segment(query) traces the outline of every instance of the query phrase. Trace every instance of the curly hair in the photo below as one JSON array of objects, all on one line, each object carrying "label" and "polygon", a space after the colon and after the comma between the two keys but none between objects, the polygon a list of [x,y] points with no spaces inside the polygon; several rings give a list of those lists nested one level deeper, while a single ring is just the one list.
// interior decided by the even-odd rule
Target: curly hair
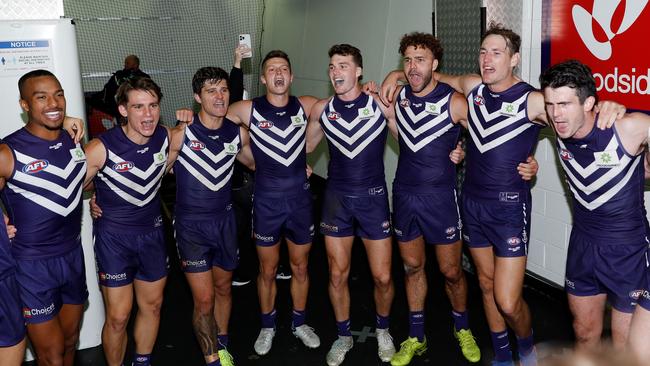
[{"label": "curly hair", "polygon": [[434,58],[441,62],[443,54],[443,49],[440,41],[435,37],[432,34],[420,32],[411,32],[413,33],[406,34],[402,37],[400,43],[399,52],[403,57],[406,50],[409,46],[413,46],[415,48],[420,48],[418,47],[429,49],[433,54]]}]

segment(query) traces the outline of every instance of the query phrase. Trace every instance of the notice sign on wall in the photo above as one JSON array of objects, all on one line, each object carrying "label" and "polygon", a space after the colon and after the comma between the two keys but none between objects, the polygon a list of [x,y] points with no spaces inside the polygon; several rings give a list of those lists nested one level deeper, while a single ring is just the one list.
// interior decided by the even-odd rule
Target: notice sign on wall
[{"label": "notice sign on wall", "polygon": [[650,60],[647,49],[647,33],[650,22],[650,6],[646,0],[545,0],[543,14],[543,43],[542,68],[569,59],[576,59],[590,66],[593,72],[600,98],[617,101],[632,109],[649,111],[650,107]]},{"label": "notice sign on wall", "polygon": [[47,40],[10,40],[8,41],[0,40],[0,77],[22,75],[29,71],[37,69],[47,69],[53,72],[53,61],[51,45],[51,41]]}]

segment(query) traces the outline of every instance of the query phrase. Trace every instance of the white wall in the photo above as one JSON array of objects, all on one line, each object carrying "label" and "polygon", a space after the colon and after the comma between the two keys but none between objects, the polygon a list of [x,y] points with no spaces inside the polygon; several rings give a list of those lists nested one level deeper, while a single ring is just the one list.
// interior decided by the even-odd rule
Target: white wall
[{"label": "white wall", "polygon": [[[327,51],[331,45],[339,43],[349,43],[359,48],[362,52],[364,64],[364,81],[373,80],[380,82],[387,72],[400,66],[400,57],[398,53],[399,39],[403,34],[414,31],[431,32],[432,0],[357,0],[353,1],[339,0],[326,1],[308,0],[277,0],[267,3],[264,20],[263,53],[273,49],[282,49],[288,53],[292,61],[294,76],[292,91],[294,95],[313,95],[320,98],[328,97],[332,92],[327,75],[328,58]],[[387,183],[391,186],[397,162],[397,145],[389,136],[389,145],[386,150],[385,157]],[[324,140],[317,151],[310,156],[309,160],[317,175],[326,176],[327,160]]]}]

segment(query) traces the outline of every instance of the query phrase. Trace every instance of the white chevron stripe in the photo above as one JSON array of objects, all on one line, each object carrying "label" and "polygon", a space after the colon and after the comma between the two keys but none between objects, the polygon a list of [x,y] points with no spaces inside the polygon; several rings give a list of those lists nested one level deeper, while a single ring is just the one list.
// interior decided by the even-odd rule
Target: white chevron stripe
[{"label": "white chevron stripe", "polygon": [[253,142],[255,142],[256,146],[261,150],[267,155],[279,163],[284,165],[288,167],[301,153],[305,152],[304,146],[305,144],[305,138],[301,139],[300,143],[295,149],[292,154],[287,159],[281,156],[261,143],[257,139],[256,134],[251,134],[250,137]]},{"label": "white chevron stripe", "polygon": [[416,137],[425,132],[431,129],[447,119],[449,115],[447,109],[441,114],[432,118],[426,123],[414,130],[405,118],[402,113],[400,108],[396,108],[398,125],[402,125],[403,129],[405,129],[412,137]]},{"label": "white chevron stripe", "polygon": [[165,172],[166,164],[161,165],[163,166],[158,166],[159,170],[158,172],[152,171],[151,175],[141,179],[146,179],[155,173],[157,174],[144,186],[131,180],[119,173],[114,171],[110,166],[104,169],[98,174],[104,181],[108,182],[107,176],[123,185],[143,195],[150,191],[164,173]]},{"label": "white chevron stripe", "polygon": [[[153,199],[156,195],[161,185],[162,181],[160,178],[164,172],[164,169],[161,169],[158,177],[153,182],[158,184],[143,201],[125,192],[120,188],[114,184],[107,178],[102,174],[98,172],[98,177],[100,177],[115,194],[123,199],[128,202],[136,206],[143,207]],[[111,171],[109,168],[107,171]]]},{"label": "white chevron stripe", "polygon": [[[592,174],[599,169],[599,167],[594,160],[586,167],[581,166],[574,158],[568,162],[575,171],[583,178],[587,178]],[[607,151],[617,150],[619,144],[616,136],[612,136],[612,137],[605,149]],[[557,138],[558,143],[562,149],[567,149],[566,146],[561,139]],[[560,161],[563,162],[563,161],[560,156]]]},{"label": "white chevron stripe", "polygon": [[[470,107],[469,109],[472,121],[469,125],[473,125],[477,128],[480,135],[484,138],[509,126],[518,122],[526,116],[526,109],[520,111],[514,116],[509,117],[498,123],[486,129],[483,126],[482,122],[478,118],[475,108]],[[490,121],[490,119],[484,115],[485,121]]]},{"label": "white chevron stripe", "polygon": [[[415,124],[419,122],[423,117],[432,115],[427,112],[425,108],[416,115],[415,115],[411,107],[404,108],[404,109],[411,120]],[[443,108],[447,103],[451,94],[447,94],[444,98],[440,99],[438,102],[434,103],[436,106],[438,111],[443,109]],[[400,95],[401,99],[406,99],[405,92],[406,88],[402,88]],[[401,108],[397,107],[396,110],[401,114]]]},{"label": "white chevron stripe", "polygon": [[360,144],[353,150],[349,150],[333,138],[328,134],[329,130],[327,128],[325,131],[326,136],[328,137],[328,141],[338,148],[338,150],[350,159],[354,158],[371,142],[383,131],[386,125],[385,120],[383,120],[382,125],[378,128]]},{"label": "white chevron stripe", "polygon": [[77,188],[75,197],[68,206],[63,206],[47,198],[16,186],[10,182],[7,182],[7,187],[17,193],[23,196],[27,199],[52,212],[61,216],[66,217],[76,208],[80,201],[82,190],[81,183],[75,188]]},{"label": "white chevron stripe", "polygon": [[[263,141],[270,145],[275,147],[285,153],[286,153],[293,149],[298,142],[298,140],[302,140],[299,143],[304,144],[305,133],[306,129],[306,124],[302,125],[296,134],[286,143],[279,141],[275,139],[270,135],[263,132],[263,131],[253,124],[251,124],[251,137],[256,136],[262,140],[256,140],[256,142]],[[294,129],[296,127],[290,127]]]},{"label": "white chevron stripe", "polygon": [[[209,149],[205,149],[200,152],[207,157],[216,164],[224,158],[224,157],[229,156],[224,149],[217,154],[212,153]],[[188,147],[186,144],[183,144],[182,151],[189,155],[194,154],[191,160],[196,160],[193,158],[198,158],[197,152]],[[200,141],[190,130],[186,128],[186,134],[189,139],[192,140]],[[240,140],[239,134],[233,140],[228,143],[235,144],[239,144]]]},{"label": "white chevron stripe", "polygon": [[473,128],[473,123],[468,124],[470,134],[478,150],[483,153],[501,145],[502,144],[514,138],[525,131],[527,129],[533,127],[533,123],[527,123],[510,132],[488,142],[490,143],[482,144]]},{"label": "white chevron stripe", "polygon": [[[62,169],[50,163],[43,171],[57,176],[64,179],[68,178],[75,168],[77,164],[81,163],[81,161],[75,161],[71,158],[66,167]],[[32,157],[14,150],[16,155],[16,159],[21,163],[26,165],[36,160],[40,160],[42,159]]]},{"label": "white chevron stripe", "polygon": [[442,128],[435,133],[428,136],[415,144],[410,139],[407,134],[405,134],[401,127],[401,124],[398,123],[397,125],[399,132],[399,138],[404,140],[404,141],[411,151],[416,152],[431,142],[445,133],[450,129],[455,126],[451,123],[446,126]]},{"label": "white chevron stripe", "polygon": [[590,184],[586,186],[582,183],[580,179],[575,176],[572,171],[568,169],[564,160],[560,159],[568,179],[579,189],[586,194],[590,194],[594,192],[602,187],[609,182],[623,171],[627,166],[631,160],[628,156],[624,156],[620,161],[620,164],[617,166],[613,166],[607,170],[609,171]]},{"label": "white chevron stripe", "polygon": [[576,191],[575,187],[571,184],[568,185],[573,193],[575,199],[586,208],[592,211],[596,209],[607,202],[623,188],[631,178],[634,172],[636,167],[642,159],[638,158],[633,161],[632,166],[623,178],[617,184],[601,195],[590,202],[588,202],[580,196],[579,192]]},{"label": "white chevron stripe", "polygon": [[[356,127],[360,123],[365,120],[357,117],[353,121],[349,122],[342,118],[337,119],[336,122],[349,131]],[[373,98],[368,98],[368,102],[364,108],[370,108],[375,116],[379,113],[381,113],[378,108],[373,110],[372,108]],[[329,104],[329,111],[335,111],[333,104],[334,98],[335,97],[331,97]],[[326,119],[327,117],[325,114],[325,109],[323,112],[323,115]]]},{"label": "white chevron stripe", "polygon": [[[194,167],[181,156],[178,160],[196,179],[209,189],[213,191],[218,191],[229,182],[233,172],[231,168],[235,158],[233,155],[231,160],[222,166],[222,168],[230,169],[228,174],[225,177],[215,184],[214,184]],[[214,179],[218,176],[213,175]]]},{"label": "white chevron stripe", "polygon": [[213,163],[217,164],[221,161],[228,160],[221,164],[217,170],[214,169],[210,163],[206,161],[194,151],[185,145],[184,145],[182,149],[183,154],[179,155],[179,159],[185,155],[189,160],[194,162],[201,167],[211,175],[216,177],[222,174],[225,169],[228,169],[230,161],[234,160],[236,155],[233,154],[229,155],[223,154],[222,159]]},{"label": "white chevron stripe", "polygon": [[[296,128],[291,123],[283,130],[277,127],[274,122],[273,127],[267,129],[280,137],[285,138]],[[263,121],[268,120],[265,118],[254,109],[253,110],[253,117],[258,121]],[[302,116],[305,114],[301,106],[298,112],[298,115]],[[256,124],[251,124],[251,128],[253,126],[257,127]]]},{"label": "white chevron stripe", "polygon": [[[488,112],[487,108],[485,104],[478,107],[486,121],[490,121],[501,114],[500,108],[492,112],[493,113]],[[526,100],[530,92],[527,92],[518,99],[511,103],[518,106]],[[482,84],[477,91],[477,95],[483,96],[483,90],[486,85]],[[473,105],[473,99],[474,95],[470,94],[468,97],[468,102],[472,104],[469,105]],[[470,108],[471,111],[474,108]]]},{"label": "white chevron stripe", "polygon": [[17,170],[14,175],[13,180],[41,188],[49,191],[65,199],[69,199],[72,194],[74,193],[80,182],[82,182],[86,174],[86,164],[84,160],[83,166],[79,171],[72,181],[70,181],[67,187],[57,184],[46,179],[41,178],[34,175],[27,174]]},{"label": "white chevron stripe", "polygon": [[[146,171],[142,171],[142,170],[134,166],[129,172],[134,175],[144,180],[148,178],[159,166],[154,164],[152,159],[152,163]],[[108,158],[111,162],[109,166],[110,169],[105,170],[112,170],[112,166],[117,163],[125,162],[126,161],[110,150],[108,150]],[[168,140],[169,139],[165,138],[164,142],[159,152],[165,154],[165,159],[168,157],[165,151],[168,145]]]},{"label": "white chevron stripe", "polygon": [[[377,113],[378,109],[371,119],[367,120],[366,124],[361,127],[353,136],[349,136],[339,129],[332,123],[330,123],[326,117],[322,117],[322,126],[347,144],[350,145],[354,144],[361,137],[377,124],[377,122],[382,115],[381,112]],[[382,127],[376,127],[380,129]]]}]

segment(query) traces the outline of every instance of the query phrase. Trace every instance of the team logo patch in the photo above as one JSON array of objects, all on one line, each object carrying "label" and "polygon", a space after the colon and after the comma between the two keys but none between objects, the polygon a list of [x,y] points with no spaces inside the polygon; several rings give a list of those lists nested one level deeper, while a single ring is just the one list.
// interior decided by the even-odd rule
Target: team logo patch
[{"label": "team logo patch", "polygon": [[403,108],[409,108],[410,106],[410,100],[408,99],[402,99],[399,103],[399,105]]},{"label": "team logo patch", "polygon": [[23,166],[22,171],[23,172],[29,174],[35,174],[45,169],[49,166],[49,162],[46,160],[35,160]]},{"label": "team logo patch", "polygon": [[206,146],[203,142],[196,140],[191,140],[189,143],[189,148],[192,150],[197,151],[204,150]]},{"label": "team logo patch", "polygon": [[474,104],[479,106],[483,106],[485,102],[483,97],[479,95],[478,95],[474,97]]},{"label": "team logo patch", "polygon": [[559,153],[561,159],[567,161],[572,160],[574,156],[573,155],[568,149],[561,149]]},{"label": "team logo patch", "polygon": [[381,227],[383,228],[381,229],[386,229],[390,228],[390,222],[386,220],[387,221],[382,222]]},{"label": "team logo patch", "polygon": [[134,163],[129,161],[123,161],[125,162],[121,162],[114,164],[113,169],[115,171],[119,173],[127,172],[133,168],[134,168]]},{"label": "team logo patch", "polygon": [[520,245],[521,241],[518,237],[512,237],[508,239],[507,238],[507,243],[512,246]]},{"label": "team logo patch", "polygon": [[269,129],[273,127],[274,125],[272,121],[269,121],[265,120],[263,121],[259,121],[257,125],[259,129]]},{"label": "team logo patch", "polygon": [[446,235],[451,235],[455,234],[456,230],[456,228],[454,227],[448,227],[445,231]]},{"label": "team logo patch", "polygon": [[336,121],[337,120],[341,117],[339,113],[335,111],[330,111],[327,116],[328,120],[332,121]]},{"label": "team logo patch", "polygon": [[25,307],[24,309],[23,307],[23,316],[26,318],[30,318],[32,317],[31,312],[31,310],[30,309]]}]

